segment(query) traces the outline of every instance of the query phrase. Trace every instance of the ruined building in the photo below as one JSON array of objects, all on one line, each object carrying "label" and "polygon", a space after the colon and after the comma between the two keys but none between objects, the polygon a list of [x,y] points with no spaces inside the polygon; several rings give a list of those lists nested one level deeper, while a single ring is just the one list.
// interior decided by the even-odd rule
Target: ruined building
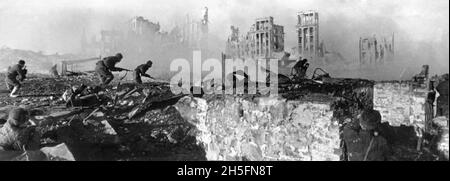
[{"label": "ruined building", "polygon": [[188,15],[186,18],[186,22],[182,25],[181,26],[181,33],[182,41],[188,45],[190,47],[194,49],[202,49],[208,46],[207,43],[209,29],[208,24],[209,24],[208,15],[208,9],[206,6],[202,12],[202,19],[198,22],[197,19],[191,19]]},{"label": "ruined building", "polygon": [[319,56],[323,56],[323,52],[321,47],[323,47],[323,43],[319,44],[319,17],[318,12],[312,11],[304,11],[297,13],[298,23],[297,21],[298,44],[298,53],[302,58],[306,58],[311,60],[315,60]]},{"label": "ruined building", "polygon": [[101,54],[115,54],[116,51],[120,49],[121,43],[122,38],[123,40],[123,36],[122,32],[113,30],[108,31],[104,30],[99,34],[101,34],[101,38],[99,43],[100,47]]},{"label": "ruined building", "polygon": [[145,19],[141,16],[137,17],[135,17],[132,19],[130,23],[131,27],[130,26],[131,31],[138,35],[148,34],[150,33],[159,32],[160,30],[160,25],[158,21],[158,23],[154,23],[149,21]]},{"label": "ruined building", "polygon": [[125,23],[116,26],[117,29],[111,30],[102,30],[99,36],[101,37],[94,36],[89,43],[84,32],[81,41],[81,49],[83,54],[90,55],[100,55],[105,56],[117,53],[118,52],[123,52],[129,55],[147,54],[150,52],[148,51],[157,52],[175,47],[182,47],[188,49],[201,49],[207,47],[208,31],[208,26],[209,22],[208,17],[208,9],[205,7],[201,18],[191,18],[187,16],[186,21],[175,27],[169,32],[162,31],[159,22],[153,22],[141,16],[134,17]]},{"label": "ruined building", "polygon": [[360,64],[377,64],[382,63],[388,61],[392,61],[394,56],[394,35],[393,33],[391,37],[377,37],[375,34],[371,37],[361,37],[359,41],[359,56]]},{"label": "ruined building", "polygon": [[274,20],[273,17],[266,17],[264,18],[258,18],[255,23],[251,27],[249,32],[244,35],[240,35],[239,30],[233,26],[231,27],[232,33],[228,39],[226,45],[226,50],[225,54],[231,58],[251,58],[255,59],[264,58],[273,58],[280,57],[276,55],[284,52],[284,26],[274,24]]}]

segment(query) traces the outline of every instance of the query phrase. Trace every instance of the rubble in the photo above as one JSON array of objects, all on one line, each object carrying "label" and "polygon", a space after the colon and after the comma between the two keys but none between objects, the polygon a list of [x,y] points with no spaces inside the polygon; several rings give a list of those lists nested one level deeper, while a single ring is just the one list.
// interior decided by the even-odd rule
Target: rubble
[{"label": "rubble", "polygon": [[[141,85],[125,82],[115,83],[105,88],[96,87],[96,79],[88,76],[79,77],[35,78],[26,85],[34,86],[38,94],[12,99],[4,96],[0,96],[3,105],[9,105],[0,108],[0,120],[6,121],[8,110],[15,105],[27,106],[31,113],[31,119],[38,127],[39,132],[42,136],[41,143],[44,147],[65,144],[75,160],[336,160],[345,160],[346,150],[342,148],[341,129],[350,119],[354,119],[362,109],[380,105],[375,100],[381,95],[376,83],[367,80],[330,78],[319,81],[307,81],[279,84],[279,96],[250,95],[246,94],[234,95],[205,95],[201,97],[193,95],[172,95],[168,83],[149,82]],[[428,154],[418,154],[414,144],[410,145],[417,138],[399,134],[392,134],[397,154],[393,160],[436,159]],[[78,105],[66,105],[71,100],[77,100],[85,96],[93,98],[99,95],[105,96],[105,101],[94,104],[80,102]],[[23,89],[25,96],[34,93],[31,86]],[[408,144],[398,144],[397,141],[404,141],[402,137],[408,137]],[[73,160],[68,156],[62,156],[68,160]],[[392,127],[393,133],[398,128]],[[46,96],[51,93],[56,95]]]},{"label": "rubble", "polygon": [[[312,95],[305,99],[291,100],[272,98],[258,98],[253,101],[231,96],[206,101],[198,98],[183,98],[176,106],[180,112],[198,128],[197,140],[205,147],[207,160],[264,160],[268,161],[279,160],[295,160],[310,161],[314,160],[331,161],[339,161],[342,153],[340,147],[339,124],[337,120],[333,118],[332,104],[336,99],[330,96]],[[310,102],[308,99],[317,101]],[[241,112],[242,114],[235,114]]]},{"label": "rubble", "polygon": [[40,149],[47,157],[48,160],[53,160],[70,161],[75,161],[75,159],[74,157],[67,146],[63,143],[53,147],[45,147]]},{"label": "rubble", "polygon": [[431,134],[435,136],[435,139],[436,143],[431,143],[436,145],[436,148],[442,156],[443,155],[448,161],[449,157],[449,127],[448,122],[449,124],[449,119],[446,117],[438,117],[432,120],[433,125],[433,129],[431,129]]},{"label": "rubble", "polygon": [[[26,106],[32,112],[31,119],[35,122],[42,137],[41,142],[43,146],[50,145],[65,144],[73,155],[74,160],[204,160],[204,152],[195,144],[195,139],[190,133],[194,127],[182,119],[180,115],[171,105],[175,104],[181,97],[172,95],[167,83],[145,83],[141,85],[126,82],[99,90],[95,86],[97,81],[94,77],[86,76],[73,77],[45,78],[37,77],[27,82],[22,92],[25,96],[14,99],[1,95],[0,100],[5,107],[1,107],[0,113],[1,125],[6,119],[10,108],[19,105]],[[83,100],[84,96],[95,97],[99,95],[105,96],[107,101],[96,104],[81,102],[77,105],[66,105],[72,98]],[[137,114],[130,119],[127,114],[136,107]],[[52,97],[46,95],[51,93],[56,95]],[[66,92],[65,99],[61,96]],[[44,104],[42,98],[46,98]]]},{"label": "rubble", "polygon": [[399,126],[403,125],[408,126],[415,126],[423,129],[425,126],[425,110],[424,106],[427,96],[428,91],[425,88],[415,87],[409,82],[403,82],[394,81],[390,82],[377,82],[374,87],[374,109],[379,110],[382,116],[382,121],[387,121],[390,125],[395,126]]}]

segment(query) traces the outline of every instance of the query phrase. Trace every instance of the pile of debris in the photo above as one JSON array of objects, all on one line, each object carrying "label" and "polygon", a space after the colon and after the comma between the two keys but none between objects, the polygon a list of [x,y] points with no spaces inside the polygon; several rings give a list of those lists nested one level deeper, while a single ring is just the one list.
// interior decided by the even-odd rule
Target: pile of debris
[{"label": "pile of debris", "polygon": [[[197,146],[194,131],[194,126],[184,120],[178,111],[172,106],[185,95],[173,95],[168,84],[160,83],[145,83],[141,85],[130,83],[117,84],[103,88],[97,87],[91,77],[85,76],[77,77],[45,78],[37,78],[26,82],[23,91],[27,96],[17,98],[13,103],[0,109],[0,127],[6,120],[7,114],[12,107],[22,105],[30,110],[32,120],[36,125],[42,138],[41,146],[54,146],[60,144],[66,144],[75,160],[205,160],[203,149]],[[0,98],[4,105],[13,100],[2,95]],[[37,96],[32,97],[29,92]]]}]

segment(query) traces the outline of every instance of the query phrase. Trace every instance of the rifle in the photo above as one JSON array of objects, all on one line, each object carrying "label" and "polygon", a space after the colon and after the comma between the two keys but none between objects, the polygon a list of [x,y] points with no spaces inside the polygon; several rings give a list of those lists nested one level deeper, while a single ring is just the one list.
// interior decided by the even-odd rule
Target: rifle
[{"label": "rifle", "polygon": [[123,68],[120,68],[121,71],[124,71],[131,72],[131,70]]}]

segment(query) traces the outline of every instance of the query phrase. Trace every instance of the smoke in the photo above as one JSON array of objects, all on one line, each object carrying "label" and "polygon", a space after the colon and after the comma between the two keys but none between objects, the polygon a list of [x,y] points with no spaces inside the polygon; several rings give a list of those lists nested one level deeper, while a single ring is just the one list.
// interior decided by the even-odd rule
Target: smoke
[{"label": "smoke", "polygon": [[[449,2],[445,0],[379,0],[375,1],[363,0],[234,0],[110,0],[48,0],[42,1],[0,0],[0,46],[4,45],[14,48],[42,51],[46,53],[75,53],[79,52],[81,38],[83,31],[88,35],[98,34],[100,30],[117,28],[117,25],[125,22],[135,15],[143,16],[151,21],[160,23],[162,30],[169,31],[183,20],[188,13],[198,18],[202,7],[209,7],[210,32],[214,40],[211,49],[218,49],[217,53],[223,51],[226,39],[230,33],[230,26],[234,25],[240,28],[241,33],[247,32],[257,17],[273,16],[276,24],[285,26],[285,46],[287,51],[296,46],[297,42],[295,26],[296,22],[296,13],[303,10],[315,10],[319,12],[320,22],[320,39],[324,41],[327,49],[340,53],[347,62],[355,62],[358,58],[358,41],[360,36],[383,35],[390,35],[395,32],[395,40],[396,64],[389,66],[404,72],[419,72],[421,64],[429,64],[433,73],[439,74],[448,72],[449,27]],[[361,76],[365,74],[344,74],[340,72],[334,73],[352,77]],[[397,72],[391,72],[387,78],[396,79]],[[374,70],[374,74],[381,74]]]}]

